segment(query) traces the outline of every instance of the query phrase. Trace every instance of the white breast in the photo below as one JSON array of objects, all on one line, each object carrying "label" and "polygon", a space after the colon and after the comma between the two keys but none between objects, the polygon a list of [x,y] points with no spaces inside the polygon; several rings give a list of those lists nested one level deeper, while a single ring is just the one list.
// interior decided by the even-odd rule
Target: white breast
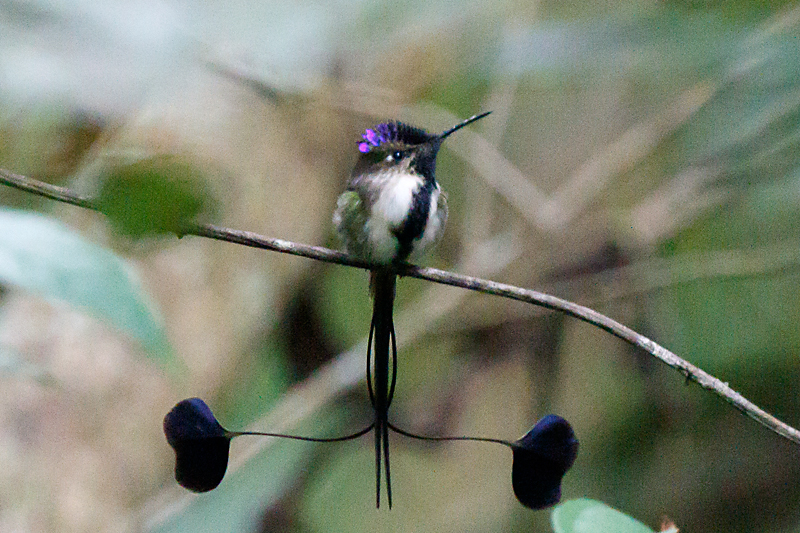
[{"label": "white breast", "polygon": [[391,262],[396,256],[398,249],[398,243],[393,231],[398,228],[405,219],[411,207],[414,194],[424,183],[420,177],[401,172],[390,172],[379,178],[386,181],[381,188],[381,193],[372,206],[372,211],[367,230],[373,250],[373,259],[379,262]]},{"label": "white breast", "polygon": [[402,223],[411,208],[414,193],[419,189],[422,184],[422,179],[413,175],[402,173],[398,173],[386,179],[387,183],[382,192],[373,206],[373,216],[378,216],[389,224],[397,227]]}]

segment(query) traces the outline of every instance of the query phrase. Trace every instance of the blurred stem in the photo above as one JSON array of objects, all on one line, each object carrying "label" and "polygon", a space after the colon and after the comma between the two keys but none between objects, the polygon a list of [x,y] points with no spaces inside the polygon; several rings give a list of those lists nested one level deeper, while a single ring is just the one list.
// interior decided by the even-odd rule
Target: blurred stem
[{"label": "blurred stem", "polygon": [[[644,336],[621,324],[587,307],[540,292],[436,269],[405,265],[398,268],[398,274],[516,300],[563,313],[598,327],[623,340],[646,351],[704,388],[716,393],[745,414],[783,437],[800,444],[800,431],[782,422],[745,398],[721,381]],[[304,257],[321,261],[372,270],[373,265],[353,259],[346,254],[325,248],[265,237],[254,233],[224,228],[207,224],[188,224],[180,235],[195,235]],[[99,210],[90,199],[79,196],[66,188],[54,186],[0,169],[0,182],[21,190],[88,209]]]}]

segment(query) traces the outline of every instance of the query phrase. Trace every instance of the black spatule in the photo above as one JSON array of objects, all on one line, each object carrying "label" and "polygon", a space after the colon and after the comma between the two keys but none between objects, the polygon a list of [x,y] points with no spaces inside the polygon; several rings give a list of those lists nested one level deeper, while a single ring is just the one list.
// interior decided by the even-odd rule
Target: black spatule
[{"label": "black spatule", "polygon": [[416,435],[398,428],[390,423],[389,428],[396,433],[419,440],[436,441],[463,441],[486,442],[504,445],[512,449],[512,484],[515,496],[524,506],[536,510],[547,508],[559,502],[561,494],[561,480],[576,459],[579,445],[578,441],[569,423],[559,416],[550,414],[540,419],[530,431],[520,439],[513,442],[500,439],[476,437],[437,437]]},{"label": "black spatule", "polygon": [[220,425],[207,405],[200,398],[191,398],[179,402],[164,418],[163,427],[168,442],[175,452],[176,456],[175,476],[178,483],[185,488],[197,492],[207,492],[217,487],[223,478],[227,467],[231,434]]},{"label": "black spatule", "polygon": [[515,495],[522,504],[532,509],[543,509],[559,502],[561,494],[561,480],[577,458],[579,444],[569,423],[564,419],[555,415],[546,415],[527,434],[511,445],[513,455],[512,484]]},{"label": "black spatule", "polygon": [[[227,466],[231,438],[243,435],[256,435],[287,438],[315,442],[337,442],[355,439],[374,430],[375,422],[354,434],[333,438],[315,438],[259,432],[231,432],[222,427],[204,401],[198,398],[190,398],[180,402],[165,416],[163,425],[166,438],[176,455],[175,477],[178,483],[185,488],[197,492],[207,492],[217,487],[223,479]],[[497,443],[511,448],[513,456],[512,483],[515,496],[526,507],[537,510],[552,506],[560,500],[562,478],[575,461],[579,446],[578,441],[569,423],[557,415],[546,415],[520,440],[512,442],[499,439],[472,437],[442,437],[422,436],[407,432],[386,421],[386,428],[398,434],[415,439],[431,441],[471,441]]]},{"label": "black spatule", "polygon": [[285,438],[313,442],[337,442],[355,439],[371,431],[372,425],[353,434],[334,438],[315,438],[260,432],[231,432],[221,426],[206,403],[201,398],[190,398],[181,401],[164,417],[163,426],[167,441],[174,450],[176,455],[175,477],[177,482],[186,489],[196,492],[207,492],[217,487],[223,479],[227,466],[231,439],[243,435],[253,435]]}]

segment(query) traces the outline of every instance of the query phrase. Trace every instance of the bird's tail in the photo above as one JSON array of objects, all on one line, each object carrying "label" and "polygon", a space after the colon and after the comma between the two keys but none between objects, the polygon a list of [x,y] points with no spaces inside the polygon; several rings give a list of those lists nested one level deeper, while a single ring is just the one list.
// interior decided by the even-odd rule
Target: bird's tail
[{"label": "bird's tail", "polygon": [[[369,392],[375,415],[374,425],[375,439],[376,485],[376,506],[380,508],[381,472],[383,466],[385,474],[387,500],[390,510],[392,504],[388,433],[388,410],[394,391],[396,379],[396,345],[393,322],[393,304],[395,295],[396,275],[392,268],[373,271],[371,277],[371,290],[373,294],[373,314],[369,339],[367,363],[367,380]],[[374,365],[371,364],[371,353],[374,353]],[[390,372],[390,349],[391,353],[391,375]]]}]

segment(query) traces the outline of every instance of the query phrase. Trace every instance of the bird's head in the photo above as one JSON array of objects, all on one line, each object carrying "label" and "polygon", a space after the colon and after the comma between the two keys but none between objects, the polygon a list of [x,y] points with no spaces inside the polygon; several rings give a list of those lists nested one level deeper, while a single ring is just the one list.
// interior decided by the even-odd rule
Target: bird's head
[{"label": "bird's head", "polygon": [[384,122],[366,130],[358,147],[361,154],[353,172],[353,176],[382,173],[394,169],[398,171],[421,175],[425,180],[435,181],[435,163],[439,148],[446,137],[465,126],[484,117],[491,112],[486,112],[474,116],[439,134],[431,134],[422,129],[395,121]]}]

